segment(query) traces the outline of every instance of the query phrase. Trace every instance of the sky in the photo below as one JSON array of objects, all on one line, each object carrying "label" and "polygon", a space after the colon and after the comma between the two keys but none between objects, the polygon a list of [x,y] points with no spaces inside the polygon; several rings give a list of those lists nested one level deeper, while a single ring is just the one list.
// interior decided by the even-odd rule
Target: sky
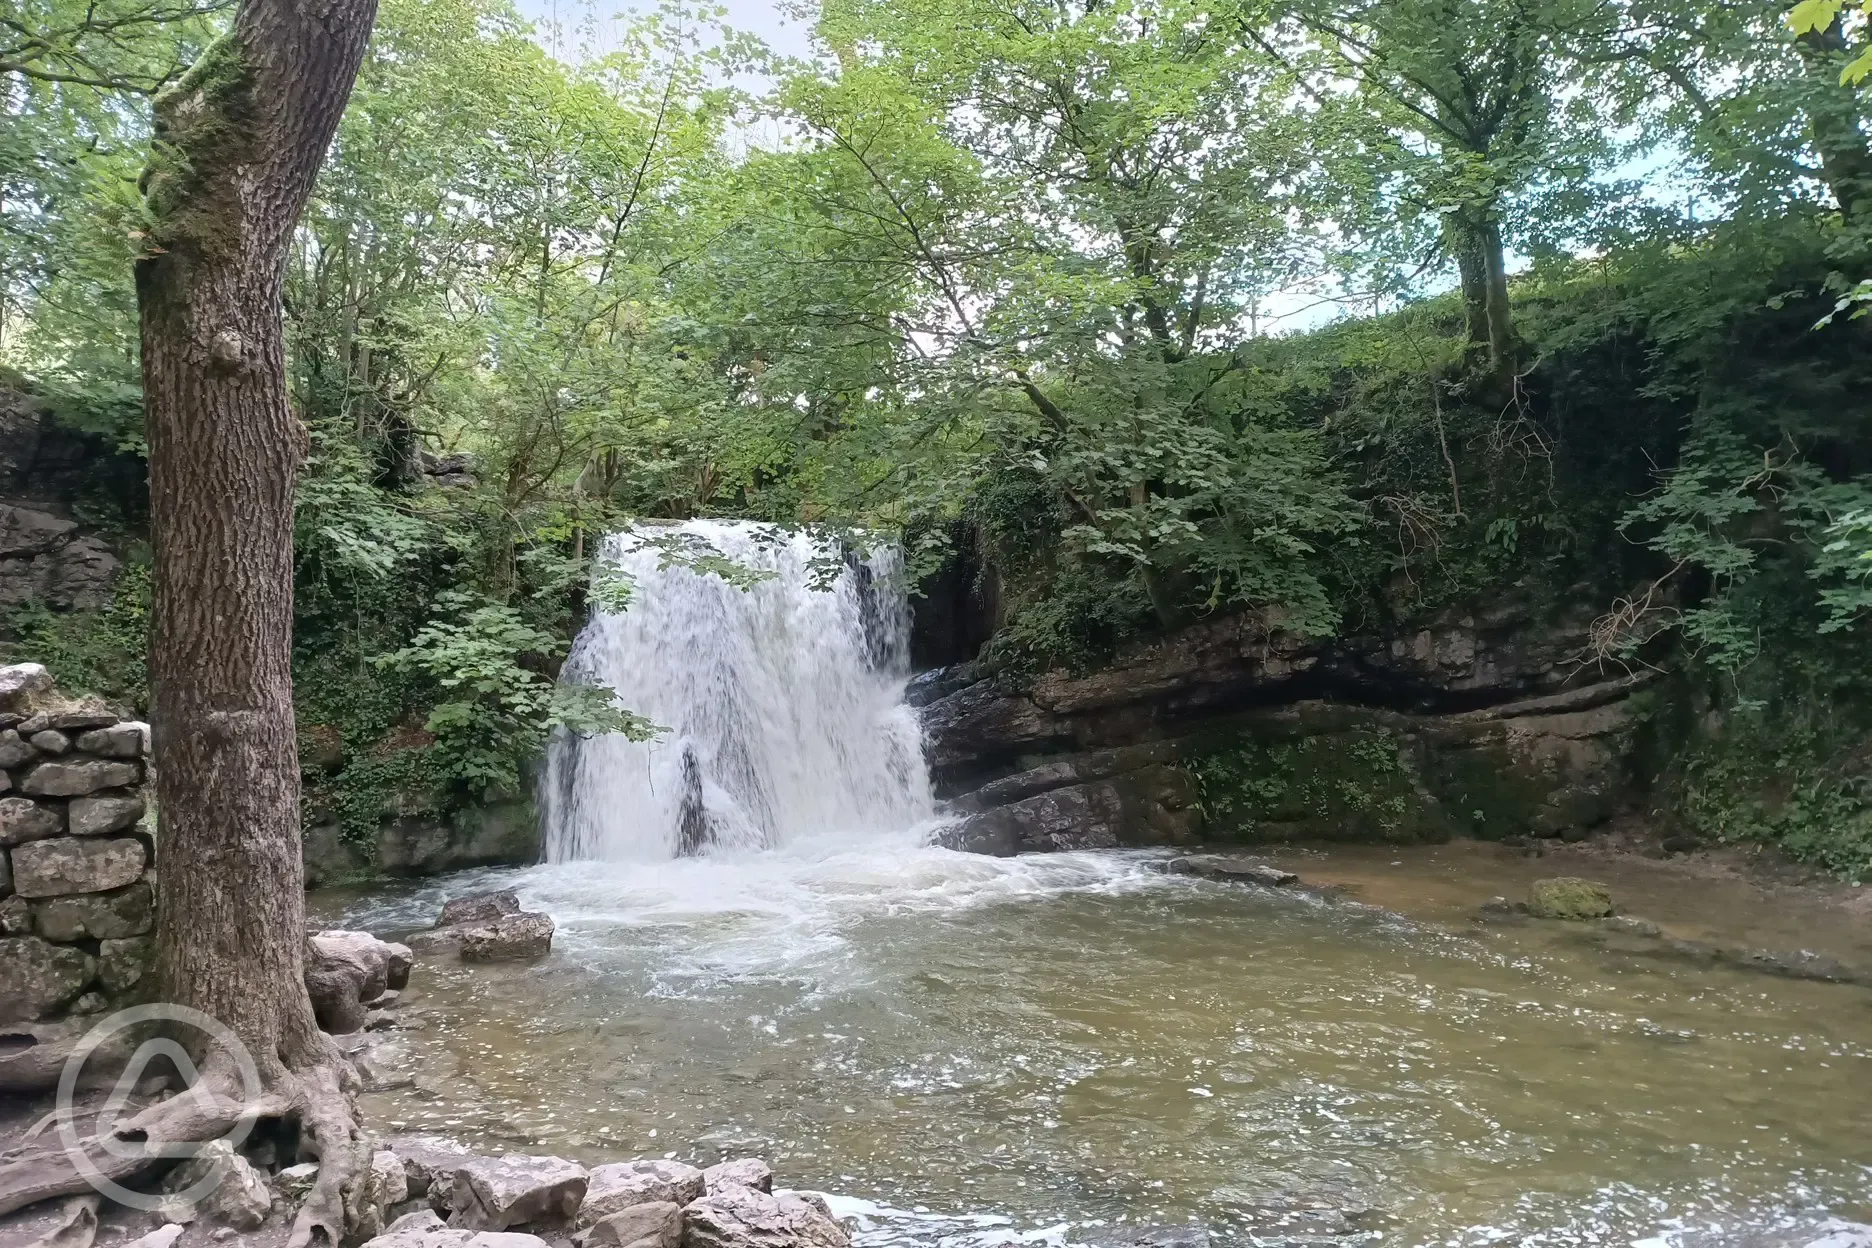
[{"label": "sky", "polygon": [[[612,0],[518,0],[519,11],[541,25],[542,39],[555,54],[571,59],[580,41],[579,26],[597,15],[600,51],[613,47],[611,36],[618,26],[618,18],[634,9],[641,11],[654,7],[648,3],[631,5]],[[786,55],[805,56],[809,50],[807,29],[803,22],[788,20],[770,0],[726,0],[726,25],[756,35],[772,49]],[[551,32],[556,27],[560,33],[556,47]]]}]

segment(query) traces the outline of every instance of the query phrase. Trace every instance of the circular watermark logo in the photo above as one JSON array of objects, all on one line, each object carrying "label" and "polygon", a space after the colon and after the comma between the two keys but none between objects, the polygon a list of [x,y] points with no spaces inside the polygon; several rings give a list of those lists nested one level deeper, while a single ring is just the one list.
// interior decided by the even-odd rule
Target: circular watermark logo
[{"label": "circular watermark logo", "polygon": [[[234,1089],[215,1091],[206,1087],[187,1047],[177,1037],[193,1031],[206,1039],[196,1051],[219,1052],[231,1061],[240,1081],[240,1101],[252,1105],[265,1091],[253,1057],[232,1030],[209,1015],[189,1007],[159,1001],[106,1015],[81,1038],[64,1065],[56,1093],[57,1122],[64,1151],[93,1190],[121,1205],[151,1212],[168,1203],[192,1204],[213,1191],[225,1176],[227,1151],[212,1148],[221,1141],[237,1149],[254,1127],[251,1115],[236,1115],[232,1125],[215,1139],[184,1142],[149,1141],[128,1125],[140,1108],[132,1096],[158,1057],[165,1060],[183,1084],[176,1097],[195,1097],[204,1116],[214,1118],[220,1111],[215,1102],[233,1097]],[[77,1084],[86,1064],[100,1048],[125,1033],[147,1033],[153,1024],[162,1024],[161,1033],[139,1043],[97,1113],[95,1133],[88,1139],[80,1136],[77,1124]],[[93,1153],[124,1159],[171,1158],[186,1161],[212,1151],[217,1158],[178,1190],[157,1194],[135,1192],[103,1172]]]}]

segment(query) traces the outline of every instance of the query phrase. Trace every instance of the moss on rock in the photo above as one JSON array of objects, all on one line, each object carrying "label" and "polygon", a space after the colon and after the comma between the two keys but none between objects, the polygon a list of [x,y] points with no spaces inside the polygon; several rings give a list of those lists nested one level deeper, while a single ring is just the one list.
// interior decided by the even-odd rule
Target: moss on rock
[{"label": "moss on rock", "polygon": [[1555,877],[1534,882],[1530,890],[1528,912],[1536,917],[1563,920],[1587,920],[1608,917],[1614,914],[1615,908],[1610,892],[1605,886],[1596,882],[1575,877]]}]

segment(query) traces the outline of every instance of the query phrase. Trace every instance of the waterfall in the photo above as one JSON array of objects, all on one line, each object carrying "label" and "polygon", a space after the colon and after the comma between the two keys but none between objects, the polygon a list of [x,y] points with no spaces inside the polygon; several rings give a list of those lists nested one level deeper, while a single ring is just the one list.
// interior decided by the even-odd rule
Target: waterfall
[{"label": "waterfall", "polygon": [[[933,804],[915,716],[900,697],[908,672],[909,614],[897,552],[882,549],[861,560],[813,538],[756,524],[701,520],[611,534],[598,557],[624,574],[634,586],[626,611],[596,611],[575,642],[562,678],[610,686],[626,706],[668,730],[656,741],[636,744],[616,735],[584,739],[559,733],[551,746],[541,794],[548,860],[659,860],[713,850],[778,847],[806,837],[902,830],[932,815]],[[660,567],[665,552],[648,541],[701,542],[766,578],[745,589],[688,566]]]}]

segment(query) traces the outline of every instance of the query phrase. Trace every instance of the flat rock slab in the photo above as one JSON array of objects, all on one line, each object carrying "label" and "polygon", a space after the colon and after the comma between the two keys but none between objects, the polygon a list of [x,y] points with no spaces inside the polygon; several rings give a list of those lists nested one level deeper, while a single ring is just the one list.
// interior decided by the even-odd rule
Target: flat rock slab
[{"label": "flat rock slab", "polygon": [[446,902],[437,923],[437,927],[448,927],[489,923],[520,911],[520,903],[515,890],[508,889],[460,898]]},{"label": "flat rock slab", "polygon": [[456,1169],[452,1194],[453,1224],[471,1230],[502,1230],[523,1223],[567,1224],[575,1217],[587,1190],[588,1178],[585,1168],[560,1157],[511,1154],[498,1158],[473,1158]]},{"label": "flat rock slab", "polygon": [[683,1210],[682,1248],[850,1248],[850,1233],[810,1201],[790,1193],[778,1197],[749,1187],[729,1186],[692,1203]]},{"label": "flat rock slab", "polygon": [[141,722],[129,721],[83,732],[75,741],[76,748],[85,753],[118,759],[134,759],[143,756],[148,728]]},{"label": "flat rock slab", "polygon": [[463,928],[458,935],[459,955],[463,961],[480,963],[533,960],[549,955],[555,926],[550,916],[542,913],[522,912],[504,916],[490,923]]},{"label": "flat rock slab", "polygon": [[64,816],[57,806],[39,803],[23,797],[9,796],[0,799],[0,846],[15,846],[56,836],[64,831]]},{"label": "flat rock slab", "polygon": [[607,1217],[631,1207],[657,1203],[670,1203],[679,1207],[701,1197],[706,1189],[704,1172],[695,1167],[671,1160],[642,1160],[602,1165],[591,1170],[586,1192],[576,1218],[577,1227],[590,1227]]},{"label": "flat rock slab", "polygon": [[102,790],[136,785],[141,779],[141,770],[136,763],[94,760],[88,761],[42,763],[27,774],[20,786],[22,792],[36,796],[69,797],[83,796]]},{"label": "flat rock slab", "polygon": [[68,821],[71,834],[81,836],[97,836],[119,831],[133,826],[140,821],[146,810],[145,799],[139,795],[76,798],[70,802],[68,808]]},{"label": "flat rock slab", "polygon": [[671,1202],[653,1202],[631,1206],[603,1217],[585,1233],[584,1248],[678,1248],[682,1238],[683,1219],[681,1207]]},{"label": "flat rock slab", "polygon": [[731,1159],[705,1169],[702,1173],[706,1192],[711,1195],[730,1188],[747,1188],[762,1192],[771,1192],[773,1176],[772,1168],[764,1161],[757,1158]]},{"label": "flat rock slab", "polygon": [[133,838],[86,839],[64,837],[34,842],[11,850],[15,889],[20,895],[35,898],[102,892],[128,886],[140,877],[147,862],[143,843]]},{"label": "flat rock slab", "polygon": [[1164,870],[1169,873],[1195,876],[1209,879],[1267,887],[1291,887],[1301,882],[1298,875],[1262,861],[1218,855],[1176,857],[1165,864]]},{"label": "flat rock slab", "polygon": [[440,1229],[389,1231],[365,1242],[363,1248],[551,1248],[547,1241],[531,1234],[511,1232],[477,1232],[464,1229],[447,1227]]},{"label": "flat rock slab", "polygon": [[154,922],[154,899],[149,883],[140,880],[122,889],[107,893],[88,893],[47,898],[34,904],[34,920],[38,934],[48,940],[67,943],[85,939],[121,939],[151,933]]}]

